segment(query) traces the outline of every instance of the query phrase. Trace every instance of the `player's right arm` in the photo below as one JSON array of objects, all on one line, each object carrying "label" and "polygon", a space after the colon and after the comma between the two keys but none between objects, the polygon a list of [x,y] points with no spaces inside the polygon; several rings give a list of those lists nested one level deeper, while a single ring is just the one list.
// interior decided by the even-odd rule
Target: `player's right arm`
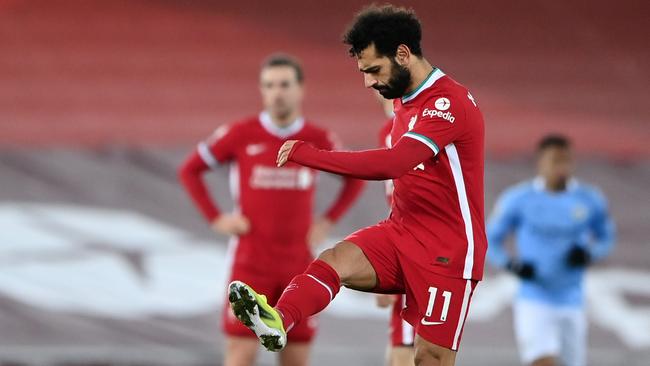
[{"label": "player's right arm", "polygon": [[213,168],[235,159],[236,155],[236,133],[226,126],[222,126],[208,139],[198,144],[197,148],[188,156],[179,169],[179,180],[197,208],[215,231],[227,235],[240,235],[249,231],[250,225],[247,219],[238,213],[228,214],[221,213],[209,192],[202,176]]}]

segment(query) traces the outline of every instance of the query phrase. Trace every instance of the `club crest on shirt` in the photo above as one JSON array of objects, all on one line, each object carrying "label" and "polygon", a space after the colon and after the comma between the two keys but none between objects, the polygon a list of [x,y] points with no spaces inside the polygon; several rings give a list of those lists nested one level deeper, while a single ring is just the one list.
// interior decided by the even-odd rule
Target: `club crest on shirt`
[{"label": "club crest on shirt", "polygon": [[584,205],[578,204],[573,209],[572,213],[572,217],[577,221],[583,221],[587,218],[588,210]]},{"label": "club crest on shirt", "polygon": [[415,116],[412,116],[409,122],[408,127],[409,131],[413,129],[415,124],[417,121],[417,115],[413,115]]}]

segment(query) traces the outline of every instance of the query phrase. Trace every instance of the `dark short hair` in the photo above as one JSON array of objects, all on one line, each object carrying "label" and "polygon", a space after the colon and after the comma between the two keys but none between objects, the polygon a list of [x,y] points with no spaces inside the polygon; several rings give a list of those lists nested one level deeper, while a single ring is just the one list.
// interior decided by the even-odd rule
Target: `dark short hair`
[{"label": "dark short hair", "polygon": [[281,53],[276,53],[267,57],[263,62],[261,66],[262,70],[266,68],[273,67],[278,67],[285,66],[293,68],[296,74],[297,81],[302,84],[304,80],[304,75],[302,67],[299,61],[295,58],[289,55]]},{"label": "dark short hair", "polygon": [[541,152],[549,148],[559,148],[568,149],[571,147],[571,143],[570,139],[563,135],[559,134],[550,134],[545,136],[538,142],[537,151]]},{"label": "dark short hair", "polygon": [[375,45],[378,55],[392,57],[396,55],[397,49],[400,44],[407,45],[413,55],[422,56],[422,50],[420,45],[421,37],[421,25],[413,9],[388,5],[378,6],[373,4],[362,9],[355,17],[352,23],[343,35],[343,42],[350,46],[349,52],[351,56],[358,56],[361,52],[372,44]]}]

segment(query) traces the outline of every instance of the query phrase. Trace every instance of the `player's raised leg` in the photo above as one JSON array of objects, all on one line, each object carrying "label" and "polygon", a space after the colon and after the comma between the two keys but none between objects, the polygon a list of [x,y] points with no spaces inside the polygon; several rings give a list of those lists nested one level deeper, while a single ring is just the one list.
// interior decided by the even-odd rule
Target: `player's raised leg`
[{"label": "player's raised leg", "polygon": [[362,250],[353,243],[344,241],[339,243],[334,247],[325,251],[313,262],[309,266],[304,273],[296,276],[287,287],[278,302],[275,309],[268,304],[264,296],[256,293],[253,289],[241,282],[235,281],[230,284],[230,300],[232,308],[238,319],[253,331],[268,350],[273,351],[280,351],[286,344],[286,333],[298,323],[321,311],[331,302],[338,292],[342,284],[353,289],[366,290],[372,290],[377,284],[377,276],[373,267]]},{"label": "player's raised leg", "polygon": [[338,292],[341,285],[354,289],[363,290],[372,290],[377,284],[375,271],[362,250],[354,243],[344,241],[331,248],[326,250],[311,264],[303,274],[296,276],[285,290],[276,307],[282,314],[285,326],[289,329],[306,318],[323,310],[334,298]]}]

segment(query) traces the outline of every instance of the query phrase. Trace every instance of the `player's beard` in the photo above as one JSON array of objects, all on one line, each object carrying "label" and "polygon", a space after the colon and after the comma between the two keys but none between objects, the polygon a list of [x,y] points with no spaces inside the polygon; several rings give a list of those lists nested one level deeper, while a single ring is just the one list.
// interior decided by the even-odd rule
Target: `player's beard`
[{"label": "player's beard", "polygon": [[391,76],[386,85],[377,87],[374,88],[386,99],[393,99],[402,97],[406,92],[412,80],[410,72],[407,68],[400,65],[393,59],[391,59]]}]

